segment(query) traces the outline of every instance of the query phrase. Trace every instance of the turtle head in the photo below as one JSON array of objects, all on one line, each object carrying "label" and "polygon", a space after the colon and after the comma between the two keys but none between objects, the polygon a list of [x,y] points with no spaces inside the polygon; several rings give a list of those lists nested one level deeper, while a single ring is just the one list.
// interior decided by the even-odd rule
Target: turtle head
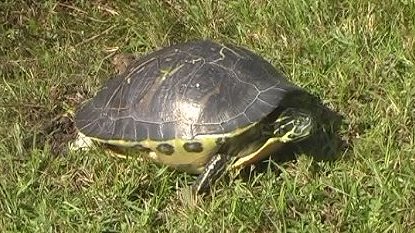
[{"label": "turtle head", "polygon": [[286,143],[287,142],[298,141],[304,139],[309,136],[310,136],[314,128],[314,120],[310,113],[300,109],[294,108],[287,108],[280,114],[276,120],[272,123],[273,127],[273,137],[278,139],[282,142]]}]

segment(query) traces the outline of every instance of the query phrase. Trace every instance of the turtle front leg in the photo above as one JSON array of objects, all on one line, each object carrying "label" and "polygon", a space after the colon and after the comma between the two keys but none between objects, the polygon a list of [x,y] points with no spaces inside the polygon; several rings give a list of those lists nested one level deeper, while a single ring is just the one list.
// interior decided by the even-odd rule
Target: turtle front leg
[{"label": "turtle front leg", "polygon": [[228,166],[231,160],[230,156],[226,154],[216,154],[216,155],[212,157],[206,165],[202,173],[199,175],[192,188],[195,194],[202,194],[207,192],[211,184],[212,184],[224,173]]}]

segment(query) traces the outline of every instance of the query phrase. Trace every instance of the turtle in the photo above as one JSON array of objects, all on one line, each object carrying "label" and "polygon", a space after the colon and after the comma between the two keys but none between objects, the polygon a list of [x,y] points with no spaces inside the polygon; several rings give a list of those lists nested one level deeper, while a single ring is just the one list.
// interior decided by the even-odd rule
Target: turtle
[{"label": "turtle", "polygon": [[157,50],[134,60],[120,73],[109,79],[93,98],[89,99],[76,110],[74,119],[76,127],[81,135],[92,140],[112,147],[121,153],[132,151],[141,154],[146,158],[180,171],[198,175],[192,186],[193,191],[198,194],[208,192],[211,186],[221,175],[233,170],[237,170],[262,160],[279,151],[282,146],[292,142],[298,142],[311,136],[315,126],[315,118],[311,110],[304,107],[301,101],[296,96],[305,91],[291,82],[269,62],[248,49],[231,44],[224,44],[208,40],[197,40],[177,44]]}]

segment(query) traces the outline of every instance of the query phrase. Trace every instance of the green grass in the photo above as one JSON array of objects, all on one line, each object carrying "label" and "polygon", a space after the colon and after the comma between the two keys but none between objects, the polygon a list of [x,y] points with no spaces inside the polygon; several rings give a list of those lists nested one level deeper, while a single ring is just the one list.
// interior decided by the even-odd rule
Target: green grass
[{"label": "green grass", "polygon": [[[4,0],[0,5],[0,232],[235,232],[415,232],[415,4],[412,0],[370,1],[347,0],[343,1],[324,0],[320,1],[285,0],[277,1],[246,0],[238,1],[139,1],[129,4],[119,1],[18,1]],[[127,52],[141,55],[167,45],[197,38],[207,38],[244,46],[260,54],[284,72],[291,80],[322,99],[325,105],[344,116],[341,135],[350,145],[334,162],[316,162],[311,156],[299,155],[298,161],[280,164],[281,173],[269,172],[251,177],[250,181],[235,180],[230,184],[220,183],[215,186],[216,192],[194,204],[178,191],[194,180],[192,176],[172,171],[150,163],[112,158],[98,151],[53,155],[39,137],[42,127],[55,116],[76,105],[80,99],[92,96],[113,71],[110,57],[116,53]]]}]

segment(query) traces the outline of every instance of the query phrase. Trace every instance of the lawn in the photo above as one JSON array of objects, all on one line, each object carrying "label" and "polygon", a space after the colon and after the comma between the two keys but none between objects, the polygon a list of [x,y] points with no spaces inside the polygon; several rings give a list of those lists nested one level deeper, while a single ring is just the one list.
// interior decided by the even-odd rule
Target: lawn
[{"label": "lawn", "polygon": [[[272,1],[259,0],[223,1],[181,1],[177,0],[149,1],[143,0],[128,4],[123,1],[46,1],[4,0],[0,5],[0,232],[370,232],[415,232],[415,2],[411,0],[371,1],[348,0],[342,1],[325,0],[319,1],[290,0]],[[201,38],[243,46],[261,55],[284,73],[292,81],[322,100],[325,106],[343,117],[339,135],[346,146],[329,160],[321,160],[305,153],[299,153],[296,160],[270,165],[279,168],[253,175],[246,180],[240,179],[216,184],[211,194],[194,202],[183,191],[196,177],[167,169],[160,165],[133,159],[126,160],[107,156],[102,149],[81,152],[58,150],[46,128],[53,118],[77,106],[81,101],[93,96],[103,83],[116,72],[111,62],[115,54],[130,53],[140,56],[168,45]]]}]

